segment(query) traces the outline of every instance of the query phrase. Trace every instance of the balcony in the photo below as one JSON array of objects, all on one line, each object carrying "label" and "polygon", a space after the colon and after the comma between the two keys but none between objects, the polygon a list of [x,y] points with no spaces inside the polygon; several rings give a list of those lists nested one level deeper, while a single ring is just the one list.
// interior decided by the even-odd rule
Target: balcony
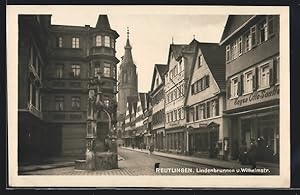
[{"label": "balcony", "polygon": [[89,55],[107,55],[114,56],[115,54],[115,50],[113,48],[101,46],[95,47],[97,46],[93,47],[90,50]]}]

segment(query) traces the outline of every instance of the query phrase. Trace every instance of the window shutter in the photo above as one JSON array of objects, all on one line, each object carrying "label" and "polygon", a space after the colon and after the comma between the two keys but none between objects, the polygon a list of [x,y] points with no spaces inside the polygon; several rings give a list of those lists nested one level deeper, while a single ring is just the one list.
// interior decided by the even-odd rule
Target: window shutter
[{"label": "window shutter", "polygon": [[227,98],[229,99],[231,96],[231,84],[230,79],[228,79],[227,84]]},{"label": "window shutter", "polygon": [[274,58],[273,67],[273,80],[274,84],[278,82],[277,74],[278,72],[277,73],[278,69],[277,71],[278,59],[276,58]]},{"label": "window shutter", "polygon": [[238,84],[237,95],[240,96],[241,94],[241,82],[239,78]]},{"label": "window shutter", "polygon": [[256,91],[258,88],[258,75],[259,77],[258,72],[258,67],[255,68],[255,74],[254,72],[252,83],[253,81],[253,91]]},{"label": "window shutter", "polygon": [[241,94],[239,95],[242,95],[244,91],[244,76],[245,75],[241,74],[240,79],[240,83],[241,87],[240,85],[241,90],[240,88],[241,92],[240,91]]},{"label": "window shutter", "polygon": [[275,82],[274,81],[274,66],[273,59],[270,63],[269,76],[269,85],[272,86],[273,86]]}]

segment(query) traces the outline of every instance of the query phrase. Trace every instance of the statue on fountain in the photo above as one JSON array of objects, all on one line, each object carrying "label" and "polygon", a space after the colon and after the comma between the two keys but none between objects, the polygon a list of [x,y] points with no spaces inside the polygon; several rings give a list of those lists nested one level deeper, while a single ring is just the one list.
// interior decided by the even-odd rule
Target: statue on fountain
[{"label": "statue on fountain", "polygon": [[[100,73],[94,77],[89,79],[88,88],[88,102],[87,123],[86,146],[85,160],[79,160],[75,161],[75,169],[88,170],[105,170],[118,168],[117,147],[116,140],[111,136],[112,134],[111,122],[112,116],[112,111],[109,106],[104,103],[102,99],[102,93],[101,88],[104,83],[101,79]],[[108,135],[104,138],[99,138],[97,135],[97,117],[100,112],[104,112],[108,118]]]}]

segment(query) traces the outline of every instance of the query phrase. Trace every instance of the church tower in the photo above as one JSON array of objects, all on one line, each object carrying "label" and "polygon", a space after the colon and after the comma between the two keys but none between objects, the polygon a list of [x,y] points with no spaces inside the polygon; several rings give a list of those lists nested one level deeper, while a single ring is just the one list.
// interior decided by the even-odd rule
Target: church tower
[{"label": "church tower", "polygon": [[132,48],[130,44],[129,37],[129,31],[127,28],[127,39],[125,47],[124,46],[125,52],[123,58],[122,56],[122,61],[120,66],[119,81],[118,103],[118,116],[125,116],[126,111],[127,97],[132,96],[137,96],[138,94],[138,88],[137,79],[136,66],[133,61],[132,53],[131,52]]}]

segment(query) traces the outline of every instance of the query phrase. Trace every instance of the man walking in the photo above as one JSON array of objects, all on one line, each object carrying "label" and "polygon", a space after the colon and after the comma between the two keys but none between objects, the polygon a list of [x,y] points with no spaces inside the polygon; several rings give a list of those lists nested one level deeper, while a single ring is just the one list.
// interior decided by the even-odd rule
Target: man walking
[{"label": "man walking", "polygon": [[248,153],[249,157],[250,164],[252,165],[252,169],[256,168],[256,163],[257,147],[254,139],[251,139],[249,151]]}]

